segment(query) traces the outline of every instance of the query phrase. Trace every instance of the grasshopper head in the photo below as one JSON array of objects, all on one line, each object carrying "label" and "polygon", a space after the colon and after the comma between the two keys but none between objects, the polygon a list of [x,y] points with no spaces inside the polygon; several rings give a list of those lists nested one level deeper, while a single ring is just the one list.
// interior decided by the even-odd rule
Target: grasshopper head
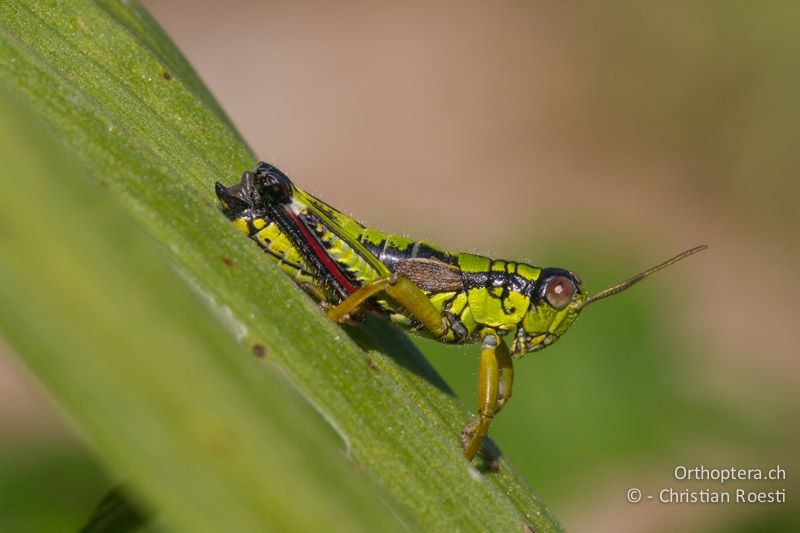
[{"label": "grasshopper head", "polygon": [[267,204],[284,204],[291,200],[292,194],[292,184],[288,177],[277,168],[261,161],[253,172],[244,172],[240,183],[227,187],[219,183],[215,183],[215,190],[224,214],[233,222],[250,220],[263,217]]},{"label": "grasshopper head", "polygon": [[559,339],[574,322],[588,298],[580,277],[576,274],[559,268],[544,268],[533,289],[530,307],[517,330],[513,344],[513,353],[518,356],[528,352],[542,349]]},{"label": "grasshopper head", "polygon": [[513,355],[520,356],[527,352],[540,350],[558,340],[574,322],[582,309],[594,302],[622,292],[652,274],[707,248],[704,244],[685,251],[672,258],[636,275],[621,283],[606,289],[590,297],[584,289],[580,276],[562,269],[544,268],[533,290],[530,308],[524,317],[518,329],[513,342]]}]

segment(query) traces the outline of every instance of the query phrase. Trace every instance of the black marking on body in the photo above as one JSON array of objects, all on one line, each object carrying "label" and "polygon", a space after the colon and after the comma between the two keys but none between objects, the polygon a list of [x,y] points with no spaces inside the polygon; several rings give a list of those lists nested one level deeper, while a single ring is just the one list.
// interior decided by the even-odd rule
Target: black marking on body
[{"label": "black marking on body", "polygon": [[298,215],[301,221],[319,237],[321,243],[326,249],[330,248],[332,243],[324,241],[321,238],[325,232],[328,227],[317,214],[304,208]]},{"label": "black marking on body", "polygon": [[[300,228],[299,224],[305,224],[298,218],[299,225],[292,219],[284,206],[280,205],[267,205],[267,212],[270,218],[274,221],[289,238],[300,254],[314,271],[316,276],[324,278],[325,282],[332,290],[336,297],[343,301],[351,292],[337,277],[330,267],[335,267],[334,261],[324,253],[324,245],[313,235],[312,228]],[[310,242],[306,236],[306,231],[316,242]],[[315,248],[321,249],[322,254],[316,253]],[[339,268],[340,276],[347,276]]]},{"label": "black marking on body", "polygon": [[[363,256],[360,250],[349,245],[348,240],[343,237],[333,228],[328,225],[325,221],[312,211],[305,209],[299,215],[300,220],[310,229],[312,230],[323,247],[328,251],[336,242],[323,240],[322,237],[327,231],[334,235],[351,250],[369,264],[369,259]],[[352,283],[361,287],[362,282],[357,279],[357,270],[352,270],[353,266],[347,262],[330,257],[344,268],[343,272]]]},{"label": "black marking on body", "polygon": [[394,272],[399,262],[406,260],[419,259],[423,259],[430,260],[444,264],[457,267],[457,256],[435,248],[422,241],[416,241],[401,249],[393,246],[391,242],[393,235],[386,235],[381,241],[377,243],[361,238],[360,241],[362,245],[382,263],[388,267],[390,271]]},{"label": "black marking on body", "polygon": [[[486,288],[489,296],[500,300],[503,311],[508,315],[517,311],[513,306],[507,307],[509,293],[514,292],[530,297],[535,285],[532,282],[518,273],[518,263],[501,260],[491,260],[488,272],[462,272],[463,284],[467,291],[479,288]],[[504,270],[493,270],[496,263],[504,263]],[[501,295],[494,294],[495,289],[501,289]]]},{"label": "black marking on body", "polygon": [[[252,219],[248,218],[246,221],[248,226],[249,237],[266,253],[272,256],[278,265],[286,264],[292,268],[296,269],[299,273],[310,277],[314,277],[314,273],[309,270],[305,264],[288,261],[285,256],[285,253],[280,254],[271,250],[270,245],[272,241],[265,246],[258,240],[257,234],[269,226],[275,226],[279,228],[279,233],[273,241],[283,234],[278,225],[266,218],[265,214]],[[267,225],[258,230],[253,221],[257,219],[263,220]]]},{"label": "black marking on body", "polygon": [[469,340],[469,332],[461,320],[460,316],[457,316],[447,310],[443,315],[447,320],[449,324],[449,329],[454,335],[453,342],[460,343]]},{"label": "black marking on body", "polygon": [[383,243],[386,241],[382,241],[380,245],[377,245],[363,239],[363,233],[360,239],[360,243],[364,246],[367,251],[379,259],[383,263],[387,265],[391,269],[392,267],[381,258],[381,254],[383,249]]},{"label": "black marking on body", "polygon": [[336,218],[336,214],[331,206],[330,206],[321,200],[310,194],[306,192],[305,194],[311,199],[314,206],[317,209],[330,219],[335,220]]},{"label": "black marking on body", "polygon": [[411,258],[418,259],[432,259],[446,264],[457,265],[457,257],[447,252],[437,249],[422,241],[416,241],[413,246],[411,252]]}]

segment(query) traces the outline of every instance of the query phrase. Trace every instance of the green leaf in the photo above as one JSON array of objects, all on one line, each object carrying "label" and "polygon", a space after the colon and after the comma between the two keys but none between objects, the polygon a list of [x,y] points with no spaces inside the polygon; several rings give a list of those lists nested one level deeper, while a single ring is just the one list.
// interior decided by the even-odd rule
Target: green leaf
[{"label": "green leaf", "polygon": [[[140,342],[155,343],[162,329],[179,326],[197,333],[196,339],[213,338],[220,362],[208,355],[209,385],[252,400],[243,410],[286,411],[279,416],[290,426],[300,408],[285,387],[263,387],[264,377],[279,371],[321,413],[338,434],[351,461],[383,488],[385,502],[409,528],[517,531],[529,526],[543,532],[560,529],[538,497],[508,463],[501,459],[499,472],[480,472],[462,458],[457,434],[471,416],[402,333],[380,319],[347,331],[327,320],[304,294],[218,212],[212,188],[215,179],[230,185],[256,161],[181,56],[138,3],[66,1],[56,2],[35,1],[5,5],[0,12],[0,79],[38,115],[121,206],[121,211],[150,235],[183,278],[218,316],[214,324],[195,318],[179,305],[153,315],[139,312],[120,323],[115,335],[134,332]],[[148,380],[172,387],[174,394],[152,397],[152,409],[164,401],[167,412],[177,396],[198,403],[209,419],[226,420],[231,414],[223,404],[190,390],[181,378],[169,372],[172,356],[164,351],[148,368]],[[78,240],[84,244],[117,231],[124,214],[112,208],[95,212],[94,203],[79,195],[64,193],[61,203],[94,222],[83,227]],[[144,501],[166,513],[186,509],[166,495],[173,487],[143,480],[146,460],[120,460],[104,454],[119,472],[130,474]],[[106,444],[97,433],[102,421],[122,427],[116,406],[96,395],[94,404],[78,399],[80,407],[64,402],[79,420],[96,417],[96,425],[83,424],[103,455]],[[254,501],[265,494],[288,490],[268,475],[257,484],[238,485],[226,500],[241,505],[228,516],[252,516]],[[118,238],[116,261],[98,261],[116,276],[140,277],[135,265],[153,260],[123,259],[140,253]],[[332,497],[311,492],[294,494],[293,509],[337,509],[340,499],[358,493],[355,489]],[[245,363],[245,350],[238,351],[239,364],[228,358],[221,335],[235,337],[252,352],[264,355],[264,364]],[[104,332],[91,326],[83,331],[69,357],[83,365],[83,348]],[[69,332],[77,316],[53,314],[47,337]],[[138,421],[157,444],[164,421],[143,413]],[[102,362],[109,372],[123,370],[133,363],[111,351]],[[75,370],[60,375],[65,359],[50,368],[51,381],[83,381]],[[322,452],[304,470],[337,470],[336,462]],[[296,447],[324,450],[329,438],[316,437],[294,442]],[[158,287],[182,285],[163,272],[146,279]],[[271,455],[273,444],[258,440],[247,443]],[[197,515],[210,512],[208,503],[189,505]],[[50,211],[37,207],[37,215],[52,224]],[[188,451],[183,461],[197,465],[200,459]],[[104,395],[112,398],[117,391],[108,383]],[[192,477],[170,483],[196,485]],[[354,495],[348,509],[362,509]],[[129,307],[126,299],[114,298],[120,307]],[[132,289],[126,298],[144,294]],[[50,180],[62,179],[58,168]],[[170,421],[180,429],[186,422]],[[227,454],[227,441],[218,453]],[[249,464],[240,456],[239,468]],[[196,370],[181,367],[194,377]],[[160,462],[155,451],[149,460]],[[51,282],[60,284],[56,271]],[[190,348],[202,349],[198,340]]]},{"label": "green leaf", "polygon": [[11,343],[92,438],[101,456],[120,474],[128,477],[169,525],[189,530],[250,530],[267,529],[317,531],[320,523],[337,523],[365,531],[395,525],[364,479],[357,478],[338,450],[336,438],[289,384],[251,359],[242,357],[241,349],[200,297],[185,284],[153,241],[123,212],[115,201],[29,131],[29,123],[3,100],[0,111],[5,120],[0,125],[0,310],[0,326]]}]

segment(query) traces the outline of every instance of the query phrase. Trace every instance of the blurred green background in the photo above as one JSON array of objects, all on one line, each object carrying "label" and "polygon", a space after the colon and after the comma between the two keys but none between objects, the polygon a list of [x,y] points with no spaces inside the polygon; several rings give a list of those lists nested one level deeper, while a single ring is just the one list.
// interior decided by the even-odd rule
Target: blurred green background
[{"label": "blurred green background", "polygon": [[[231,1],[221,5],[185,1],[144,2],[190,60],[257,154],[287,171],[303,187],[373,227],[429,240],[448,248],[576,270],[592,290],[602,289],[687,247],[706,242],[711,249],[625,294],[592,307],[561,343],[518,362],[514,398],[493,426],[492,437],[547,501],[566,529],[579,531],[793,531],[800,529],[796,503],[800,407],[797,320],[798,213],[797,142],[800,138],[800,37],[795,28],[800,9],[796,3],[672,2],[403,3]],[[0,357],[0,530],[54,531],[77,527],[111,483],[74,430],[6,349]],[[665,505],[654,502],[626,503],[626,491],[633,486],[655,495],[661,488],[729,490],[739,486],[787,490],[789,503],[782,505]],[[416,341],[468,406],[474,404],[478,349]],[[687,483],[672,479],[675,465],[715,467],[785,467],[786,482],[745,484]]]}]

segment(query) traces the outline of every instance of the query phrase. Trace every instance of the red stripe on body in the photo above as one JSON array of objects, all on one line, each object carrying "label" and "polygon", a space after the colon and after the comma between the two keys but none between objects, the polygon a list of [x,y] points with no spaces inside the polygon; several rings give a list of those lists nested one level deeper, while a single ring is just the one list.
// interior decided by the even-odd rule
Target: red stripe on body
[{"label": "red stripe on body", "polygon": [[306,243],[312,248],[316,256],[328,271],[350,294],[354,293],[357,289],[346,277],[339,267],[318,243],[315,237],[311,234],[306,226],[290,208],[284,207],[285,211],[290,218],[294,221],[305,239]]}]

